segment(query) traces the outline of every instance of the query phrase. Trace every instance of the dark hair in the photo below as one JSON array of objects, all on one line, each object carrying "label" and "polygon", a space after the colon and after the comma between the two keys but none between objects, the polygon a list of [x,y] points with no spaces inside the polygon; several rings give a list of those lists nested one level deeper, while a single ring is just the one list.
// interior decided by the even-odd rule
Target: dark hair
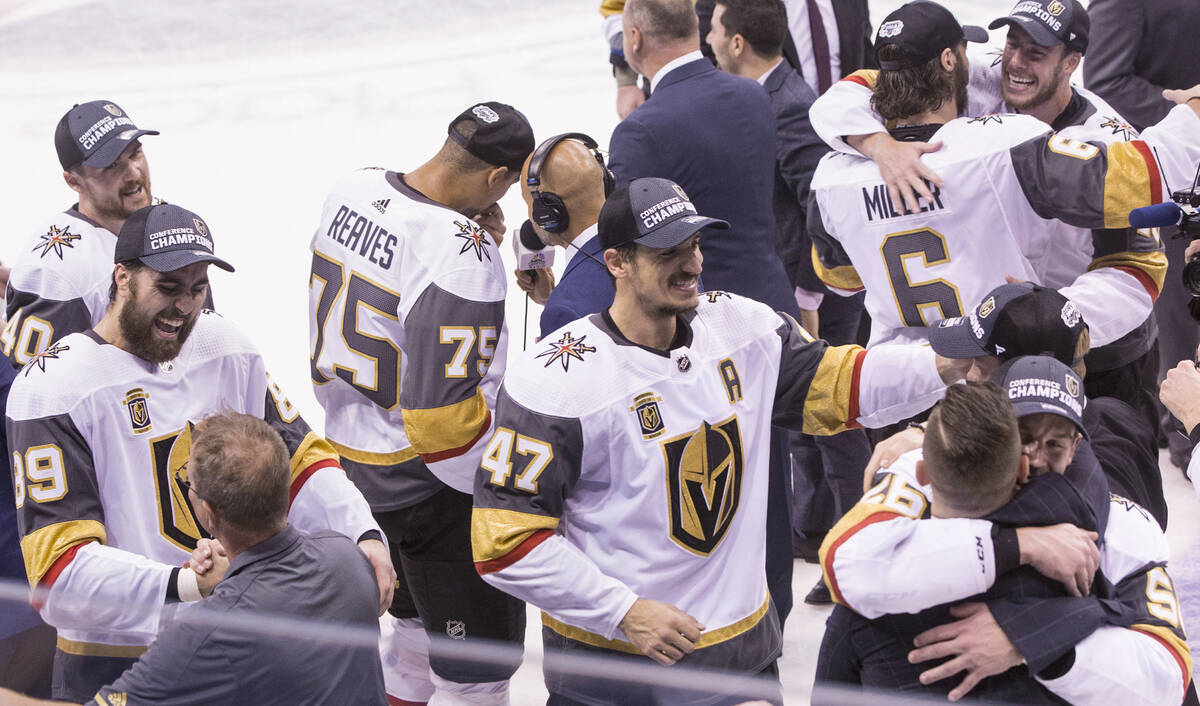
[{"label": "dark hair", "polygon": [[[613,248],[624,262],[631,263],[635,260],[638,247],[636,242],[630,241],[617,246]],[[611,282],[615,285],[616,279],[608,269],[606,264],[605,271],[608,275]]]},{"label": "dark hair", "polygon": [[780,55],[788,30],[786,8],[781,0],[717,0],[717,4],[725,7],[721,20],[727,36],[741,35],[756,54],[763,58],[773,58]]},{"label": "dark hair", "polygon": [[[460,173],[468,174],[483,171],[489,171],[497,167],[472,154],[448,136],[438,153],[437,158],[446,163]],[[477,123],[472,119],[467,118],[454,123],[450,129],[469,140],[474,135],[478,128]]]},{"label": "dark hair", "polygon": [[[132,274],[135,274],[146,266],[139,260],[133,259],[114,263],[121,265]],[[115,302],[117,287],[115,276],[115,267],[111,276],[109,292],[109,301],[110,305]]]},{"label": "dark hair", "polygon": [[[946,101],[956,96],[955,73],[942,68],[940,55],[922,64],[911,68],[879,71],[871,102],[873,108],[885,121],[897,119],[939,109]],[[890,44],[879,47],[876,57],[881,61],[896,61],[905,58],[905,52],[898,45]],[[959,59],[963,58],[956,48]],[[966,106],[959,105],[960,111]]]},{"label": "dark hair", "polygon": [[936,491],[958,510],[976,517],[988,513],[1007,502],[1015,486],[1021,450],[1018,422],[1008,397],[998,385],[990,382],[951,385],[930,416],[924,437],[924,464]]},{"label": "dark hair", "polygon": [[682,40],[690,38],[698,34],[698,18],[695,11],[693,0],[628,0],[623,11],[630,14],[630,20],[640,28],[647,36],[657,40]]},{"label": "dark hair", "polygon": [[261,418],[233,412],[222,412],[204,419],[193,430],[188,475],[196,494],[209,503],[222,520],[238,531],[258,535],[277,530],[286,519],[289,504],[290,456],[279,434]]}]

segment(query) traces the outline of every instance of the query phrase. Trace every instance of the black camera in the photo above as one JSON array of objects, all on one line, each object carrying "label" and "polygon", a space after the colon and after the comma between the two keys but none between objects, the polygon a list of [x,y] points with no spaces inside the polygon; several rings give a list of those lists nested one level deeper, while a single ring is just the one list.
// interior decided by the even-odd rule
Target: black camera
[{"label": "black camera", "polygon": [[[1192,240],[1200,239],[1200,186],[1194,186],[1188,189],[1179,190],[1172,193],[1172,201],[1179,206],[1180,214],[1178,225],[1180,233],[1179,237],[1186,237]],[[1200,297],[1200,252],[1191,256],[1186,263],[1182,273],[1182,280],[1185,287],[1193,297]]]}]

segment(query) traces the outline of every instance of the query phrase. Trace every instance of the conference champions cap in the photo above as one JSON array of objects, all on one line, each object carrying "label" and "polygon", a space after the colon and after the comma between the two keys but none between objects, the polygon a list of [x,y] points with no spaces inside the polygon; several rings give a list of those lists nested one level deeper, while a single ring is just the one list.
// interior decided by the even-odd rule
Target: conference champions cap
[{"label": "conference champions cap", "polygon": [[667,179],[650,177],[636,179],[615,189],[604,202],[598,221],[598,233],[603,249],[618,247],[632,242],[656,249],[672,248],[706,227],[729,229],[729,222],[700,215],[681,187]]},{"label": "conference champions cap", "polygon": [[992,380],[1001,386],[1008,396],[1018,417],[1041,413],[1050,413],[1070,419],[1086,437],[1087,433],[1081,416],[1087,403],[1082,379],[1066,365],[1049,356],[1022,356],[1007,362],[993,374]]},{"label": "conference champions cap", "polygon": [[[448,136],[472,155],[494,166],[503,166],[514,172],[520,172],[524,162],[535,148],[535,140],[531,125],[522,113],[509,105],[492,101],[477,104],[465,110],[451,121],[447,129]],[[465,121],[472,121],[476,127],[474,133],[468,137],[457,130],[456,126]]]},{"label": "conference champions cap", "polygon": [[172,204],[161,204],[145,207],[135,212],[127,219],[118,236],[113,262],[122,262],[136,259],[157,272],[170,272],[200,262],[209,262],[229,272],[235,271],[232,265],[214,255],[212,236],[206,223],[197,214]]},{"label": "conference champions cap", "polygon": [[139,129],[121,108],[111,101],[97,100],[76,105],[60,119],[55,132],[55,145],[62,169],[69,169],[80,164],[91,167],[104,168],[112,165],[132,142],[143,135],[158,135],[159,131]]},{"label": "conference champions cap", "polygon": [[896,45],[904,54],[903,58],[879,61],[882,70],[900,70],[918,66],[940,55],[944,49],[955,47],[963,40],[980,43],[988,41],[988,32],[981,27],[971,25],[961,26],[951,12],[939,4],[926,0],[905,3],[888,15],[878,28],[875,41],[876,58],[882,46]]},{"label": "conference champions cap", "polygon": [[1081,346],[1081,338],[1087,335],[1087,327],[1076,305],[1056,290],[1027,282],[1002,285],[992,290],[968,316],[945,318],[929,330],[929,341],[934,351],[948,358],[970,358],[994,356],[1004,360],[1026,355],[1049,355],[1068,365],[1074,365],[1078,354],[1086,353],[1086,346]]},{"label": "conference champions cap", "polygon": [[1064,44],[1068,49],[1083,53],[1088,45],[1090,30],[1090,17],[1078,0],[1020,0],[1009,15],[995,20],[988,25],[988,29],[996,29],[1005,25],[1022,28],[1040,46],[1047,47]]}]

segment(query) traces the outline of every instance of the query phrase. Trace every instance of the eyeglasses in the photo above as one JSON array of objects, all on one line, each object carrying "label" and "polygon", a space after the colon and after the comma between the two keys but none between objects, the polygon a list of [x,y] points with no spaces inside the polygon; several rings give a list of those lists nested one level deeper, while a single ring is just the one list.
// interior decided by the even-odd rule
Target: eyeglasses
[{"label": "eyeglasses", "polygon": [[182,466],[175,471],[174,477],[176,481],[182,488],[186,496],[189,491],[195,494],[197,498],[203,499],[188,480],[183,477],[182,472],[187,466]]}]

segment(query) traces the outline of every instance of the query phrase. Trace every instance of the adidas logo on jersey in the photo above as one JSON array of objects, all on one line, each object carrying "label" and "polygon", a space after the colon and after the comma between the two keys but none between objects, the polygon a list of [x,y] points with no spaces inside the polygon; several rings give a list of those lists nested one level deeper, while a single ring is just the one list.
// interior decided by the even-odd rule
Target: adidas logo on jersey
[{"label": "adidas logo on jersey", "polygon": [[386,210],[390,203],[390,199],[382,199],[371,202],[371,205],[378,210],[381,214],[385,214]]}]

